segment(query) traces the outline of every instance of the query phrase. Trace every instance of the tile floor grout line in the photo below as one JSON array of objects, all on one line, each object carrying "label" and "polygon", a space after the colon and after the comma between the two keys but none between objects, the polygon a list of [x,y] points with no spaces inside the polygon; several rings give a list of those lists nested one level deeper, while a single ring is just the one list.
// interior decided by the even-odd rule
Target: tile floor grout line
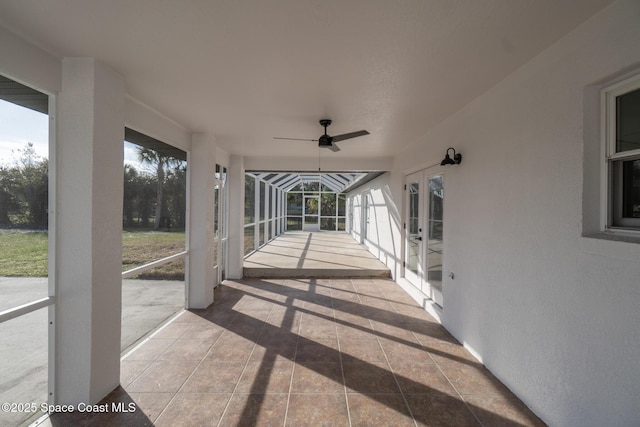
[{"label": "tile floor grout line", "polygon": [[[211,350],[221,337],[225,334],[226,328],[225,331],[216,337],[206,353],[202,358],[195,366],[193,370],[187,377],[177,390],[173,392],[173,396],[169,400],[162,410],[153,421],[153,424],[165,413],[167,409],[176,398],[184,386],[193,376]],[[184,312],[190,311],[186,309],[182,311]],[[189,327],[189,329],[195,325],[194,324]],[[171,322],[173,322],[174,318]]]},{"label": "tile floor grout line", "polygon": [[[219,420],[216,426],[219,426],[223,419],[235,394],[236,391],[251,358],[256,349],[257,343],[261,335],[266,327],[265,321],[264,320],[260,331],[257,335],[251,351],[239,376],[227,402],[222,412]],[[273,303],[267,316],[267,320],[273,309],[274,305]]]},{"label": "tile floor grout line", "polygon": [[[338,334],[337,325],[335,321],[335,309],[333,309],[333,296],[332,298],[332,307],[334,314],[334,325],[336,333],[336,340],[337,344],[340,363],[341,373],[343,382],[344,396],[347,409],[348,420],[349,422],[349,427],[353,426],[352,425],[350,409],[347,388],[346,380],[344,372],[344,365],[340,343],[340,340]],[[350,278],[349,280],[350,284],[352,281]]]},{"label": "tile floor grout line", "polygon": [[378,335],[376,334],[376,340],[382,351],[388,366],[399,390],[403,400],[415,426],[418,427],[418,423],[413,413],[406,397],[404,391],[401,387],[393,368],[388,357],[387,353],[381,343]]},{"label": "tile floor grout line", "polygon": [[177,312],[162,324],[158,329],[154,331],[140,342],[130,349],[123,355],[121,355],[120,360],[124,360],[146,343],[157,335],[161,332],[170,324],[171,324],[181,315],[187,310],[183,308]]},{"label": "tile floor grout line", "polygon": [[[302,321],[302,315],[300,321],[298,324],[298,330],[296,334],[296,344],[295,351],[293,357],[293,362],[292,366],[290,382],[289,386],[289,390],[287,394],[287,401],[283,423],[283,427],[285,427],[287,419],[289,412],[289,407],[291,398],[292,388],[295,371],[298,349],[300,332]],[[294,308],[293,302],[295,301],[295,297],[288,296],[287,299],[292,298],[290,309],[294,309],[294,316],[297,311]],[[286,283],[286,280],[283,282]]]}]

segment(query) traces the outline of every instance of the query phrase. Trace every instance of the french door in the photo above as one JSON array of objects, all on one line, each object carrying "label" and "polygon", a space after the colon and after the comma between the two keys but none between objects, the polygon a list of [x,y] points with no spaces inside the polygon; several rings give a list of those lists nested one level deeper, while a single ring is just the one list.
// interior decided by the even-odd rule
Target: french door
[{"label": "french door", "polygon": [[404,226],[406,247],[404,264],[405,268],[405,278],[442,308],[443,305],[443,257],[444,253],[443,238],[444,218],[443,214],[444,198],[444,180],[442,174],[428,175],[425,170],[406,176],[406,195],[405,222]]}]

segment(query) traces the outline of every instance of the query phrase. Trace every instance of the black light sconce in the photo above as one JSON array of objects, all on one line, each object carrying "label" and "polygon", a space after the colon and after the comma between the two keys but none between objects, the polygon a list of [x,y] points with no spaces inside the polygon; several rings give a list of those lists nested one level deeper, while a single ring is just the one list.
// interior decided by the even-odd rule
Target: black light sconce
[{"label": "black light sconce", "polygon": [[[460,164],[462,159],[462,155],[460,153],[456,153],[455,149],[451,147],[447,149],[447,150],[445,158],[441,161],[440,165],[447,165]],[[449,155],[449,151],[453,149],[453,160]]]}]

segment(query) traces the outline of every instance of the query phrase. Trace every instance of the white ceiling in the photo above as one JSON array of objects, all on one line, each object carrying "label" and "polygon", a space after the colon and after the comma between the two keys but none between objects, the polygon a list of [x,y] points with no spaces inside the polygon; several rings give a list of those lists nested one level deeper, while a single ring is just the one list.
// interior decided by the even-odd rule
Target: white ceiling
[{"label": "white ceiling", "polygon": [[317,120],[325,117],[334,120],[328,134],[341,134],[366,128],[370,135],[342,142],[340,153],[323,152],[323,156],[374,158],[390,156],[422,136],[435,125],[499,81],[612,1],[606,0],[172,0],[0,0],[0,24],[60,57],[92,56],[110,65],[125,78],[129,94],[192,131],[215,134],[220,146],[234,155],[318,157],[316,142],[278,141],[272,137],[317,138],[323,132]]}]

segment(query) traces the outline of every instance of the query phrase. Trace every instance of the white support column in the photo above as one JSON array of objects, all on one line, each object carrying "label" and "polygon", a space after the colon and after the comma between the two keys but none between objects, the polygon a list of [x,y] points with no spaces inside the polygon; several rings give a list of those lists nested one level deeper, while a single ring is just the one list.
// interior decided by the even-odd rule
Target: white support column
[{"label": "white support column", "polygon": [[124,112],[124,82],[122,78],[92,58],[69,58],[63,60],[62,90],[58,97],[56,155],[56,246],[55,251],[57,296],[56,307],[56,352],[54,401],[59,404],[96,403],[119,384],[120,369],[122,230]]},{"label": "white support column", "polygon": [[245,172],[244,168],[243,157],[235,155],[232,155],[230,159],[229,190],[229,217],[228,274],[229,279],[239,279],[243,277],[244,239],[244,176]]},{"label": "white support column", "polygon": [[187,267],[188,272],[187,295],[187,308],[205,308],[212,304],[214,299],[214,289],[217,279],[214,273],[214,248],[215,244],[214,225],[215,171],[215,153],[216,147],[215,138],[201,134],[194,134],[192,138],[192,147],[188,162],[189,178],[189,251]]}]

